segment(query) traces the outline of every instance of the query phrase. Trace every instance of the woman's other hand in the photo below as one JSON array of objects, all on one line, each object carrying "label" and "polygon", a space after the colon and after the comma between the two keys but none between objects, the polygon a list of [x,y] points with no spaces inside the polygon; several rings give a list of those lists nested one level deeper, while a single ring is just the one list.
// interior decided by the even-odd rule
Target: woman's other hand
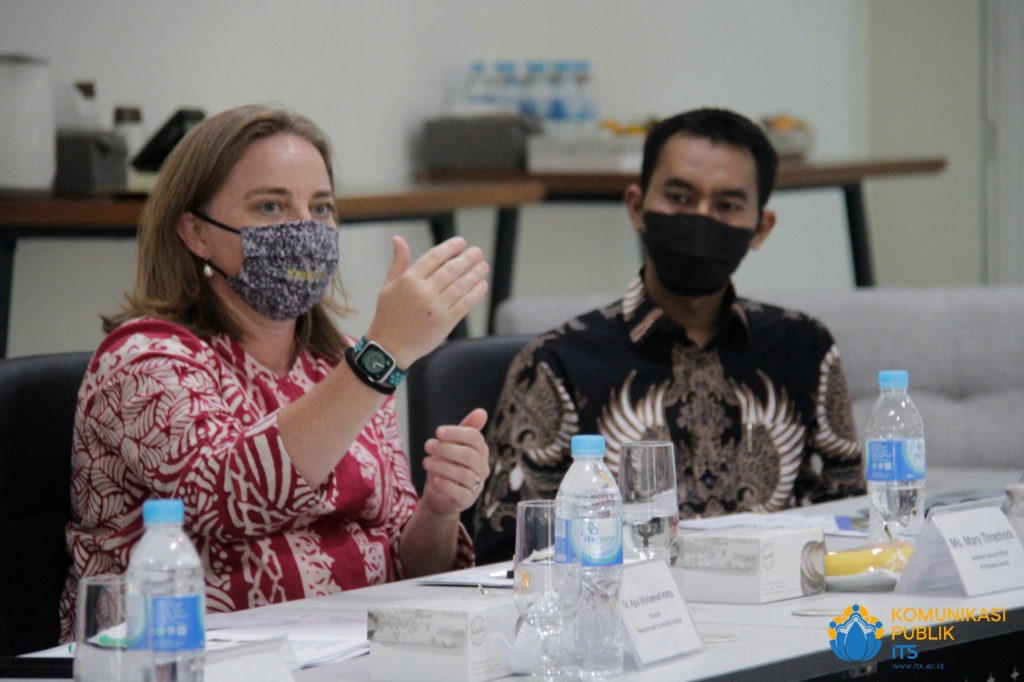
[{"label": "woman's other hand", "polygon": [[408,244],[400,236],[393,238],[394,253],[385,281],[378,297],[374,318],[367,332],[367,337],[378,343],[394,356],[400,368],[407,369],[414,361],[430,352],[446,338],[458,323],[486,295],[489,266],[484,260],[484,253],[477,247],[468,247],[463,237],[453,237],[430,249],[410,265],[411,256]]},{"label": "woman's other hand", "polygon": [[428,456],[422,462],[427,475],[421,504],[425,504],[432,513],[439,515],[455,515],[472,506],[483,489],[483,484],[489,474],[489,453],[482,431],[488,416],[484,408],[477,408],[470,412],[458,426],[448,425],[438,427],[435,438],[428,439],[423,447]]}]

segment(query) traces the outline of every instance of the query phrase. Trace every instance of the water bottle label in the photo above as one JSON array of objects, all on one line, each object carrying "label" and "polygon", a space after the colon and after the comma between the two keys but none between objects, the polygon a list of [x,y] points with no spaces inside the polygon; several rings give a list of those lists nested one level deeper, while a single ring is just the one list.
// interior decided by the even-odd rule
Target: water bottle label
[{"label": "water bottle label", "polygon": [[579,525],[576,533],[581,564],[584,568],[589,567],[621,566],[623,559],[622,532],[622,518],[610,517],[612,518],[583,518],[576,521]]},{"label": "water bottle label", "polygon": [[182,651],[203,649],[205,644],[202,597],[198,594],[197,595],[173,596],[154,597],[149,600],[149,612],[147,620],[148,647],[143,647],[155,651]]},{"label": "water bottle label", "polygon": [[548,118],[555,121],[565,121],[569,120],[569,113],[567,103],[563,100],[559,98],[553,98],[549,105]]},{"label": "water bottle label", "polygon": [[867,468],[867,480],[874,481],[922,480],[925,476],[925,443],[923,439],[911,439],[881,440],[868,440],[866,444]]},{"label": "water bottle label", "polygon": [[571,531],[573,527],[573,522],[570,518],[558,517],[555,523],[555,557],[556,563],[573,563],[578,561],[577,549],[575,545],[572,541],[572,536]]}]

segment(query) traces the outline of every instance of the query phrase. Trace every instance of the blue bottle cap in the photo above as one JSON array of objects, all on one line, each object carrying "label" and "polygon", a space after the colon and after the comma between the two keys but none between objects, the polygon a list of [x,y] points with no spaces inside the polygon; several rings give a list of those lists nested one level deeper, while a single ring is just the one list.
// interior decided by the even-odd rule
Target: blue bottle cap
[{"label": "blue bottle cap", "polygon": [[183,520],[183,502],[179,499],[150,499],[143,502],[143,519],[145,525],[156,524],[167,524],[172,523],[181,524]]},{"label": "blue bottle cap", "polygon": [[878,376],[879,388],[882,390],[907,390],[909,383],[909,376],[907,370],[884,370],[879,372]]},{"label": "blue bottle cap", "polygon": [[575,435],[571,441],[571,449],[573,457],[581,456],[584,457],[604,457],[605,453],[605,440],[603,436],[599,435]]}]

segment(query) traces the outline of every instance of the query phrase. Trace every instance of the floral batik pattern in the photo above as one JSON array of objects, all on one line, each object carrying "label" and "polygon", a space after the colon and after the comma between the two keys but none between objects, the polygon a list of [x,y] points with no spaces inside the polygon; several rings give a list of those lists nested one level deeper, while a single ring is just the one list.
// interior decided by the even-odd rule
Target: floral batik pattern
[{"label": "floral batik pattern", "polygon": [[[79,394],[72,459],[72,519],[66,531],[72,563],[61,605],[63,639],[71,640],[76,583],[81,576],[126,570],[130,551],[142,533],[141,503],[151,497],[176,497],[184,500],[186,528],[202,559],[206,575],[207,609],[223,612],[332,593],[401,578],[398,546],[400,533],[418,501],[401,441],[393,399],[388,397],[320,488],[311,489],[293,467],[276,426],[278,411],[310,390],[333,369],[333,364],[312,352],[303,352],[286,375],[278,375],[260,365],[227,335],[201,340],[179,326],[146,318],[123,324],[103,341],[92,361]],[[474,556],[467,532],[460,532],[457,566],[471,565]]]},{"label": "floral batik pattern", "polygon": [[608,467],[617,475],[622,443],[651,439],[673,441],[676,452],[677,487],[681,516],[712,516],[743,511],[771,511],[865,492],[862,462],[839,352],[828,330],[819,321],[799,313],[730,296],[723,329],[701,349],[649,299],[638,277],[621,301],[567,322],[525,347],[512,363],[488,432],[492,471],[475,514],[476,548],[482,562],[507,559],[513,551],[515,507],[518,500],[553,497],[571,461],[570,440],[578,432],[604,435]]}]

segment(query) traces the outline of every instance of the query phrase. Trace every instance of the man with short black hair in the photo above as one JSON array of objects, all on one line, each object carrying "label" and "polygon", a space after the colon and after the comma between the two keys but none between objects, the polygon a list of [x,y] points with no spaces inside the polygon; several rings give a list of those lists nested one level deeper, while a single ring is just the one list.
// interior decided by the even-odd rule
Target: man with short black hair
[{"label": "man with short black hair", "polygon": [[711,516],[744,511],[771,511],[865,492],[861,455],[838,349],[829,331],[819,321],[799,313],[737,297],[730,278],[749,249],[757,249],[771,233],[777,217],[766,206],[775,181],[779,158],[759,127],[744,116],[723,109],[699,109],[660,121],[646,137],[640,182],[629,187],[624,198],[633,227],[644,245],[644,266],[622,300],[569,321],[528,345],[513,361],[488,432],[492,473],[476,509],[476,551],[480,562],[509,559],[513,552],[516,501],[553,497],[570,462],[570,438],[579,432],[605,435],[609,468],[617,474],[620,447],[623,442],[651,439],[672,441],[675,446],[679,506],[682,517]]}]

